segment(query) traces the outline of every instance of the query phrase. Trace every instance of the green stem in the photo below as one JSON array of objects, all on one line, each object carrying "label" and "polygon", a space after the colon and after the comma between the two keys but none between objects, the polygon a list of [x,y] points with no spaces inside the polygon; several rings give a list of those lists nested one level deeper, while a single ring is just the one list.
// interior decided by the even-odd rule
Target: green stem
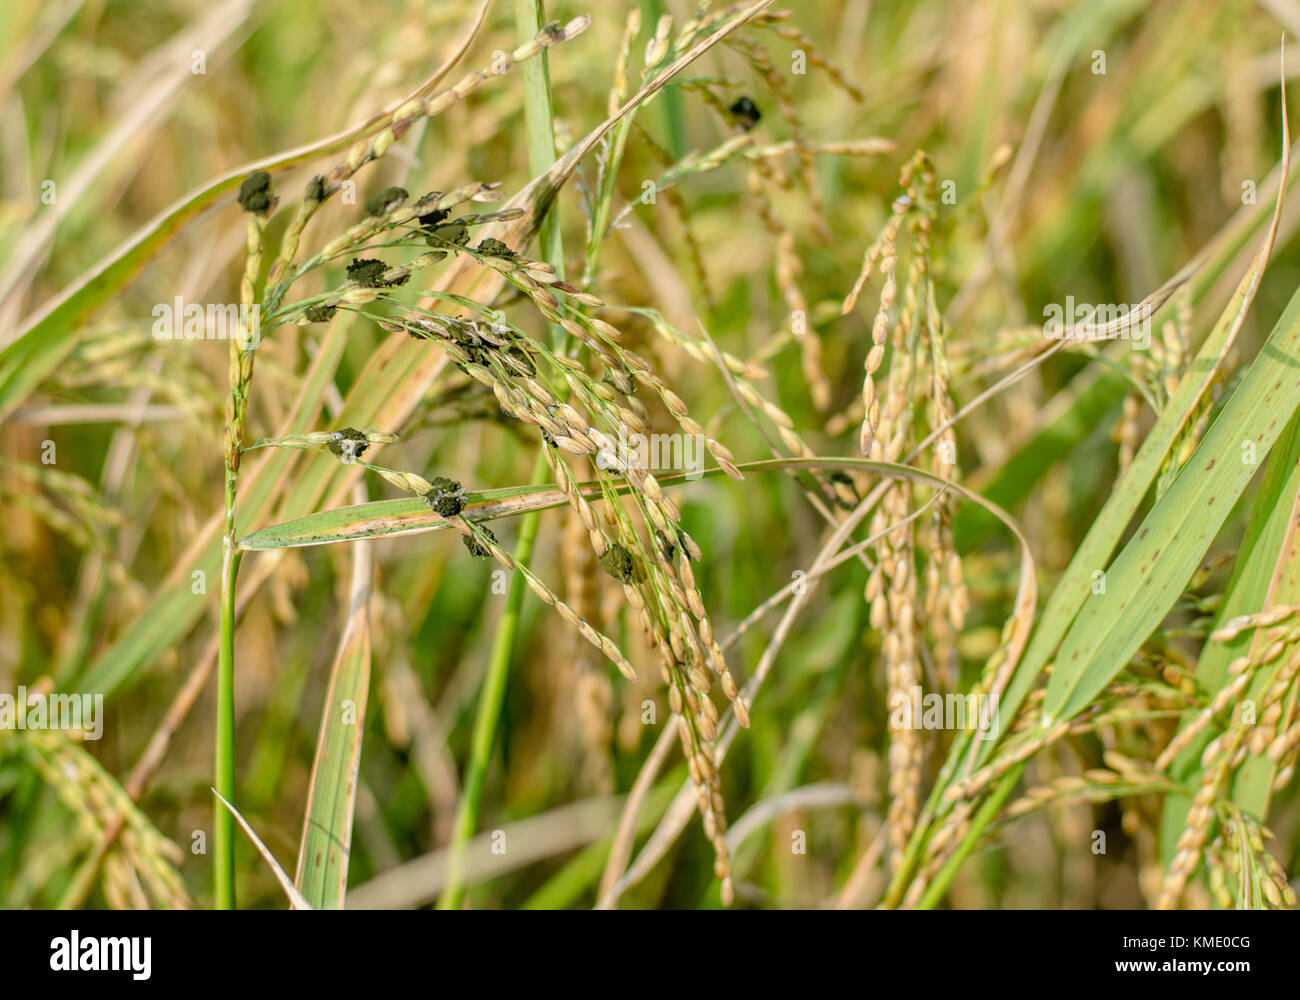
[{"label": "green stem", "polygon": [[[466,844],[476,829],[483,788],[495,741],[496,732],[504,701],[507,680],[524,595],[529,589],[522,574],[517,568],[512,579],[505,611],[496,633],[487,674],[479,701],[472,739],[471,756],[463,785],[453,826],[447,885],[436,906],[441,910],[458,910],[464,897],[463,870]],[[540,521],[540,511],[532,511],[523,519],[515,555],[516,563],[521,566],[529,565]],[[547,474],[547,465],[539,452],[533,479],[537,481]]]},{"label": "green stem", "polygon": [[[229,802],[234,802],[234,651],[235,585],[239,559],[234,551],[233,532],[223,540],[225,554],[223,561],[221,602],[220,640],[218,653],[215,770],[215,787],[217,792]],[[214,806],[214,904],[217,909],[233,909],[235,905],[234,884],[234,816],[218,799]]]},{"label": "green stem", "polygon": [[[663,89],[657,99],[667,136],[665,143],[674,160],[679,161],[687,154],[688,142],[685,103],[681,89],[675,86],[668,86]],[[643,7],[646,23],[653,25],[668,11],[664,0],[644,0]]]},{"label": "green stem", "polygon": [[[518,568],[513,576],[502,621],[497,631],[475,721],[470,759],[453,827],[447,886],[436,905],[439,910],[458,910],[464,897],[463,874],[465,848],[476,827],[486,775],[495,741],[524,596],[529,587]],[[553,117],[547,52],[524,64],[525,116],[530,172],[535,176],[547,171],[555,161]],[[557,213],[554,204],[540,223],[539,238],[542,258],[555,267],[558,277],[564,277],[563,247]],[[542,28],[545,16],[542,0],[516,0],[515,9],[518,35],[523,39],[533,38]],[[522,521],[515,557],[518,567],[528,567],[540,522],[540,511],[532,511]],[[539,449],[532,478],[534,482],[549,483],[548,465]],[[564,328],[552,323],[552,338],[557,351],[563,346]]]},{"label": "green stem", "polygon": [[[253,375],[258,327],[246,327],[241,313],[239,335],[230,341],[230,395],[228,400],[225,445],[224,527],[219,648],[218,652],[214,790],[232,806],[235,802],[234,745],[234,648],[236,581],[240,557],[236,544],[236,500],[248,399]],[[217,909],[235,908],[234,861],[235,824],[232,810],[224,807],[219,797],[214,803],[213,851],[214,855],[214,904]],[[251,311],[255,308],[257,279],[260,272],[266,216],[250,210],[247,217],[247,251],[240,289],[241,308]]]},{"label": "green stem", "polygon": [[916,908],[923,910],[933,909],[941,900],[953,878],[974,848],[983,831],[996,815],[1014,788],[1025,766],[1023,762],[1011,770],[977,812],[963,841],[927,887]]},{"label": "green stem", "polygon": [[[525,121],[528,146],[530,173],[535,177],[550,169],[555,160],[554,125],[549,68],[548,53],[544,50],[534,59],[528,61],[521,66],[525,95]],[[564,274],[561,235],[556,204],[553,200],[539,227],[539,242],[542,259],[555,266],[560,277]],[[515,14],[518,33],[521,39],[532,38],[542,29],[545,15],[542,0],[515,0]]]},{"label": "green stem", "polygon": [[596,260],[606,230],[609,226],[616,177],[634,117],[636,111],[630,111],[615,127],[614,136],[598,190],[590,241],[588,246],[583,281],[585,286],[590,287],[595,281]]}]

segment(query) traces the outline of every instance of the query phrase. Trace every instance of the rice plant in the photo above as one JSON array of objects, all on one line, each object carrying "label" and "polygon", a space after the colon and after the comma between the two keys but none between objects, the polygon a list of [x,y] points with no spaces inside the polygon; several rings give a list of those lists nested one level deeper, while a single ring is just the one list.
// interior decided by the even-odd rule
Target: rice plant
[{"label": "rice plant", "polygon": [[360,14],[349,5],[148,0],[132,7],[9,5],[0,68],[0,124],[7,149],[0,228],[0,484],[6,515],[0,660],[0,904],[10,908],[1294,908],[1300,675],[1300,392],[1288,82],[1284,7],[1193,4],[1107,2],[1036,5],[685,3],[396,3]]}]

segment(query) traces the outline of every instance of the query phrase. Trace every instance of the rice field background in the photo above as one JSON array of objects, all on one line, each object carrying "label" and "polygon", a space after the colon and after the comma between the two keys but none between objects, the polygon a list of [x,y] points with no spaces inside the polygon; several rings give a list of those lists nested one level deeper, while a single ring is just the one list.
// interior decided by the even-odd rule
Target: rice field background
[{"label": "rice field background", "polygon": [[1294,908],[1300,836],[1295,765],[1300,746],[1300,252],[1287,103],[1300,67],[1300,7],[1289,0],[745,3],[330,0],[12,0],[0,15],[0,903],[19,908],[734,908],[1175,909]]}]

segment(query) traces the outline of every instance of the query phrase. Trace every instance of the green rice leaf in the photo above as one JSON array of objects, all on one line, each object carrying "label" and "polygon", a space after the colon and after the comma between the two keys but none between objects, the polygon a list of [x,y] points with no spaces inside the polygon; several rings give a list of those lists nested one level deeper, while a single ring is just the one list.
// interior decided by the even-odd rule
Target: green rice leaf
[{"label": "green rice leaf", "polygon": [[[1044,706],[1045,719],[1060,721],[1076,714],[1119,672],[1172,607],[1234,505],[1300,403],[1300,296],[1297,292],[1241,384],[1173,484],[1142,523],[1140,530],[1106,570],[1106,594],[1090,594],[1061,645]],[[1081,573],[1103,567],[1083,564]]]}]

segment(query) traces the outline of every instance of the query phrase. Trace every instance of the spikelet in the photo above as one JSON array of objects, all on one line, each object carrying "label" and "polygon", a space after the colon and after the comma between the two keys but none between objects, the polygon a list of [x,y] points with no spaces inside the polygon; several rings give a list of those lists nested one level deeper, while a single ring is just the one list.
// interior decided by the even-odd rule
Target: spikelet
[{"label": "spikelet", "polygon": [[115,907],[145,909],[158,907],[185,909],[191,905],[178,870],[182,857],[179,847],[162,836],[125,791],[94,758],[63,732],[30,730],[19,736],[0,732],[0,740],[17,740],[20,749],[75,817],[89,844],[99,842],[108,828],[119,821],[124,824],[104,860],[103,885],[107,897]]}]

